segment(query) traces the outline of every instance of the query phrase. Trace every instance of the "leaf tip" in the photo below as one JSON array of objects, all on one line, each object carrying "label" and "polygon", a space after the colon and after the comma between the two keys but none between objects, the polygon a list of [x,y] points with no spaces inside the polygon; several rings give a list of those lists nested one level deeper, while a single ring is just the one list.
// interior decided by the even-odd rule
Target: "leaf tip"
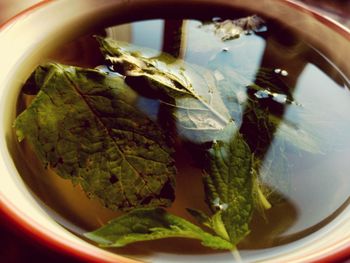
[{"label": "leaf tip", "polygon": [[103,247],[107,247],[112,246],[112,242],[105,238],[104,238],[97,234],[95,233],[98,231],[93,231],[91,232],[83,233],[83,236],[88,239],[97,243],[98,243],[99,246]]},{"label": "leaf tip", "polygon": [[17,137],[17,140],[20,142],[24,140],[25,136],[24,132],[16,125],[18,125],[17,122],[17,118],[13,125],[14,130],[15,128],[15,133]]}]

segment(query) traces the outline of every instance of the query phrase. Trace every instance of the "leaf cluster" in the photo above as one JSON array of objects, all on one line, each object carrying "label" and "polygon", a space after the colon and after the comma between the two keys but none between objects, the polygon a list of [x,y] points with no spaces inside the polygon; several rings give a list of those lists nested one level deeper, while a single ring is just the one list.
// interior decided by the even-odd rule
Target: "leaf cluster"
[{"label": "leaf cluster", "polygon": [[[289,88],[268,69],[261,69],[257,75],[255,83],[251,83],[238,74],[231,74],[233,69],[222,67],[220,74],[224,76],[218,80],[211,70],[187,63],[164,53],[153,56],[154,51],[106,38],[97,37],[103,55],[111,71],[119,72],[119,76],[94,69],[87,69],[51,63],[38,67],[23,88],[24,93],[36,95],[31,105],[18,116],[14,124],[19,140],[27,139],[44,165],[53,169],[62,177],[82,186],[87,194],[98,197],[105,206],[114,209],[130,211],[85,236],[105,247],[120,247],[134,242],[174,237],[197,239],[204,245],[216,249],[235,250],[237,244],[250,232],[249,225],[254,209],[264,210],[272,207],[268,198],[274,190],[264,187],[260,179],[263,169],[267,178],[272,174],[289,174],[284,151],[286,145],[292,145],[301,151],[322,152],[317,143],[307,132],[302,133],[291,123],[281,121],[278,105],[282,103],[295,103]],[[175,198],[174,193],[176,168],[172,155],[174,150],[168,137],[176,137],[197,145],[205,157],[203,183],[210,214],[191,208],[186,210],[202,225],[203,229],[184,219],[169,213],[161,207],[169,207]],[[157,101],[161,104],[160,114],[165,120],[161,125],[137,107],[138,94]],[[238,20],[231,24],[247,33],[260,30],[263,22],[254,16],[243,20]],[[277,132],[282,134],[280,144],[269,163],[263,160]],[[216,29],[226,28],[228,22],[223,21]],[[243,101],[238,96],[243,92],[247,94],[247,99]],[[227,99],[229,93],[234,99],[234,103]]]}]

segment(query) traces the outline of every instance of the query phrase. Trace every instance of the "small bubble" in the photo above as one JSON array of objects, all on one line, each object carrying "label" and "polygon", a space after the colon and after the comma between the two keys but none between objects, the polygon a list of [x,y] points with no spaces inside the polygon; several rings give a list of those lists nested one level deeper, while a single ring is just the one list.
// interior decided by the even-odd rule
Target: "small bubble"
[{"label": "small bubble", "polygon": [[220,210],[226,210],[228,208],[228,204],[224,203],[219,205]]},{"label": "small bubble", "polygon": [[222,203],[220,199],[221,198],[216,197],[218,198],[216,198],[212,201],[212,205],[220,210],[226,210],[228,208],[228,204],[226,203]]},{"label": "small bubble", "polygon": [[268,98],[270,94],[270,92],[266,90],[258,90],[258,91],[254,93],[254,96],[259,99]]},{"label": "small bubble", "polygon": [[222,20],[222,18],[218,17],[213,17],[212,20],[212,22],[217,23],[217,22],[221,22]]},{"label": "small bubble", "polygon": [[288,72],[286,70],[282,70],[281,73],[282,76],[288,76]]},{"label": "small bubble", "polygon": [[285,94],[273,93],[273,100],[275,101],[283,104],[287,102],[287,96]]},{"label": "small bubble", "polygon": [[288,76],[288,72],[285,70],[279,69],[281,68],[277,68],[273,70],[275,71],[274,72],[277,74],[279,74],[283,76]]},{"label": "small bubble", "polygon": [[114,65],[112,64],[110,65],[108,65],[108,69],[113,72],[115,72]]}]

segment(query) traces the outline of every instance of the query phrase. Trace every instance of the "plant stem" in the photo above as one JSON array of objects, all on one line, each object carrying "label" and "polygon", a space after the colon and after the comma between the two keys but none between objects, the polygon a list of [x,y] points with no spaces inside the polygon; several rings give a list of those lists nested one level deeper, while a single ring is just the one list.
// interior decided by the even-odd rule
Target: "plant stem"
[{"label": "plant stem", "polygon": [[231,251],[232,256],[233,254],[234,262],[237,263],[241,263],[243,262],[239,252],[236,246],[234,246],[234,247]]},{"label": "plant stem", "polygon": [[265,209],[270,209],[272,207],[270,203],[266,198],[262,192],[259,186],[258,189],[257,188],[259,198],[262,204]]}]

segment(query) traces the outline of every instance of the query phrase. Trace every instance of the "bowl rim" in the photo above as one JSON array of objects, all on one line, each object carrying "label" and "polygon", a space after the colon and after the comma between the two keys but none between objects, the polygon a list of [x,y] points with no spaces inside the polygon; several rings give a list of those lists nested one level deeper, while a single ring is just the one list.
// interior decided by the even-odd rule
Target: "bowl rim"
[{"label": "bowl rim", "polygon": [[[61,240],[50,235],[49,230],[44,229],[28,222],[23,214],[15,209],[10,200],[9,200],[0,193],[0,212],[6,222],[7,221],[11,227],[11,225],[17,227],[22,231],[21,235],[27,236],[33,238],[42,245],[62,254],[73,257],[78,260],[98,262],[120,262],[128,263],[129,262],[141,262],[122,257],[118,259],[105,257],[101,258],[101,256],[82,249],[76,248],[65,242],[65,240]],[[301,2],[298,2],[294,0],[279,0],[294,10],[305,12],[332,30],[336,32],[349,41],[350,41],[350,29],[332,18]],[[41,0],[41,1],[20,12],[4,22],[0,24],[0,31],[10,28],[12,24],[26,16],[38,10],[55,1],[56,0]],[[311,262],[332,262],[344,259],[349,258],[350,254],[350,243],[348,245],[322,258],[315,260]]]},{"label": "bowl rim", "polygon": [[[39,243],[59,253],[63,251],[67,255],[82,259],[89,259],[89,255],[81,255],[76,251],[69,246],[65,246],[64,244],[56,241],[42,231],[33,227],[22,217],[12,209],[12,205],[10,201],[3,197],[0,192],[1,197],[0,204],[0,212],[6,222],[7,222],[12,226],[20,227],[21,232],[26,236],[34,238]],[[32,5],[8,19],[0,25],[0,31],[4,30],[9,27],[14,23],[24,17],[30,13],[34,12],[39,9],[53,1],[51,0],[44,0]]]},{"label": "bowl rim", "polygon": [[[17,231],[18,232],[25,237],[32,238],[39,244],[60,254],[70,257],[74,260],[86,262],[101,262],[105,263],[109,262],[132,263],[136,263],[141,262],[126,257],[115,255],[115,257],[110,257],[106,256],[102,258],[99,254],[92,253],[84,249],[80,249],[77,247],[73,247],[62,239],[54,237],[49,230],[36,224],[34,222],[30,223],[26,220],[26,216],[16,209],[16,208],[8,198],[4,197],[2,193],[0,193],[0,215],[3,220],[8,223],[11,232],[15,226]],[[42,0],[39,2],[32,5],[0,24],[0,31],[6,30],[8,28],[13,24],[30,14],[46,6],[51,3],[55,2],[55,0]]]}]

